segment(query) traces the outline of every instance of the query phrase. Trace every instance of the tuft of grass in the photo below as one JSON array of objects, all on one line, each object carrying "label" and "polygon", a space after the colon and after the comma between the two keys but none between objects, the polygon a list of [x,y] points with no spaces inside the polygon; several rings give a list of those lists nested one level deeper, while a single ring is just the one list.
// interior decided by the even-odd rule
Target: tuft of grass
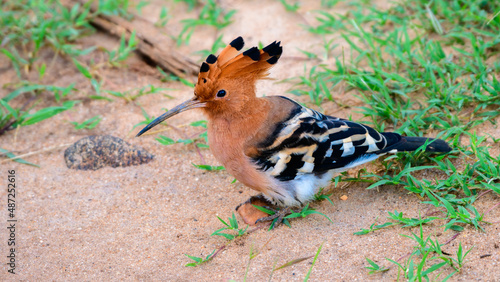
[{"label": "tuft of grass", "polygon": [[296,12],[300,7],[300,2],[296,2],[292,4],[287,2],[286,0],[280,0],[280,1],[284,7],[285,7],[286,11],[291,12]]},{"label": "tuft of grass", "polygon": [[212,259],[214,255],[216,250],[213,250],[211,253],[204,258],[200,257],[193,256],[185,254],[187,257],[194,261],[195,262],[189,263],[188,263],[184,266],[189,267],[196,267],[211,260]]},{"label": "tuft of grass", "polygon": [[[65,6],[59,0],[51,1],[33,1],[23,0],[19,1],[7,0],[2,3],[0,32],[4,35],[0,49],[0,55],[5,56],[10,62],[17,75],[18,80],[3,84],[3,88],[14,89],[0,100],[0,135],[19,126],[26,126],[35,124],[72,108],[79,101],[69,101],[67,97],[72,93],[78,91],[72,83],[66,86],[45,85],[43,81],[47,74],[52,72],[57,58],[72,61],[76,69],[85,77],[89,79],[89,83],[97,94],[89,97],[97,99],[110,99],[100,96],[102,83],[99,79],[99,68],[110,66],[119,66],[134,49],[137,43],[134,34],[127,43],[123,37],[119,48],[113,51],[108,51],[110,60],[102,65],[88,65],[78,58],[96,51],[94,47],[83,49],[75,41],[95,31],[89,21],[101,14],[127,16],[128,0],[110,1],[111,0],[100,1],[96,12],[90,13],[91,0],[84,4],[77,3],[69,7]],[[43,107],[37,107],[42,100],[48,101],[45,93],[53,94],[55,102]],[[27,98],[27,102],[18,103],[22,97]],[[31,79],[33,73],[37,75],[37,79]],[[46,60],[47,54],[53,58]],[[22,104],[19,108],[11,106]]]},{"label": "tuft of grass", "polygon": [[39,110],[32,113],[23,113],[19,115],[17,120],[11,125],[12,127],[32,125],[49,118],[54,116],[64,111],[71,109],[75,104],[80,101],[65,101],[61,106],[47,107]]},{"label": "tuft of grass", "polygon": [[135,29],[131,34],[129,39],[127,43],[125,36],[126,35],[122,35],[120,42],[120,44],[116,50],[106,51],[108,55],[109,59],[109,63],[113,66],[117,67],[121,65],[137,47],[138,43],[136,36]]},{"label": "tuft of grass", "polygon": [[96,127],[102,119],[102,117],[98,115],[84,121],[80,123],[76,122],[69,122],[74,125],[76,130],[83,129],[92,129]]},{"label": "tuft of grass", "polygon": [[210,171],[218,171],[225,170],[224,166],[219,166],[203,165],[203,164],[201,165],[191,164],[195,167],[199,169]]},{"label": "tuft of grass", "polygon": [[[429,281],[432,277],[432,280],[442,279],[446,281],[461,270],[465,262],[465,258],[472,249],[472,248],[465,252],[460,242],[456,257],[456,258],[449,254],[443,252],[441,248],[444,244],[440,244],[437,240],[433,240],[430,236],[425,237],[422,228],[421,224],[419,235],[412,232],[412,236],[402,235],[403,236],[414,241],[416,245],[411,253],[404,257],[409,257],[402,263],[399,262],[402,258],[397,261],[387,258],[385,259],[398,267],[398,280],[401,272],[403,273],[404,277],[410,281],[423,280]],[[377,265],[367,258],[367,260],[372,267],[365,267],[370,270],[370,274],[380,272],[377,270],[385,271],[389,269],[387,267]],[[441,276],[444,271],[444,267],[452,268],[452,272],[447,276],[443,278]],[[437,261],[439,263],[430,263]]]},{"label": "tuft of grass", "polygon": [[[128,102],[133,102],[140,97],[147,95],[156,94],[163,92],[163,91],[172,90],[172,89],[157,87],[151,84],[139,88],[135,88],[128,90],[120,92],[121,91],[116,91],[106,90],[107,93],[115,97],[121,98],[127,101]],[[174,98],[173,97],[167,94],[163,94],[163,96],[170,98]]]},{"label": "tuft of grass", "polygon": [[0,31],[4,36],[2,44],[1,52],[10,59],[13,66],[19,78],[23,78],[23,70],[26,74],[36,65],[40,51],[46,47],[50,47],[54,49],[56,54],[63,54],[71,56],[78,56],[87,54],[93,50],[93,48],[82,50],[76,47],[72,42],[78,38],[94,30],[89,23],[87,18],[90,12],[90,3],[84,5],[76,4],[69,10],[58,1],[29,1],[25,0],[19,1],[9,0],[2,3],[2,11],[0,11],[0,17],[2,20],[0,27]]},{"label": "tuft of grass", "polygon": [[364,267],[369,270],[369,274],[373,274],[388,271],[389,269],[389,268],[382,266],[379,265],[374,262],[368,258],[364,258],[368,261],[367,262],[372,266]]},{"label": "tuft of grass", "polygon": [[221,29],[227,26],[232,22],[231,18],[236,12],[236,10],[224,11],[224,9],[218,5],[218,3],[214,0],[206,0],[196,20],[191,18],[182,20],[184,26],[177,38],[177,44],[180,45],[185,44],[189,44],[190,39],[196,27],[203,25],[212,26],[217,29]]},{"label": "tuft of grass", "polygon": [[304,279],[304,282],[308,281],[311,274],[314,266],[318,258],[324,244],[324,241],[319,247],[315,255],[312,263],[311,266],[308,271]]},{"label": "tuft of grass", "polygon": [[[232,217],[229,217],[227,222],[217,216],[217,217],[225,226],[213,232],[211,236],[221,236],[231,241],[238,237],[242,236],[246,233],[249,226],[248,224],[243,230],[243,228],[239,228],[238,222],[236,218],[234,213],[232,213]],[[235,231],[236,233],[235,235],[227,233],[223,233],[222,231],[226,231],[227,230]]]},{"label": "tuft of grass", "polygon": [[165,27],[171,17],[169,14],[168,7],[167,9],[164,5],[161,9],[160,13],[159,18],[155,23],[154,25],[157,27]]},{"label": "tuft of grass", "polygon": [[[333,222],[328,216],[309,207],[309,204],[307,204],[298,212],[292,211],[291,213],[283,217],[283,223],[289,227],[291,228],[291,226],[288,219],[301,217],[303,218],[313,214],[317,214],[322,216],[329,220],[333,225]],[[253,205],[255,208],[270,215],[276,214],[275,213],[275,212],[271,210],[261,206]],[[278,219],[279,218],[275,218],[271,223],[269,230],[273,229]]]},{"label": "tuft of grass", "polygon": [[332,200],[330,198],[333,194],[334,193],[327,194],[323,194],[324,187],[323,187],[319,189],[318,193],[316,193],[313,197],[315,202],[316,201],[320,201],[327,200],[333,206],[334,204]]},{"label": "tuft of grass", "polygon": [[383,224],[379,225],[375,225],[376,223],[375,221],[374,223],[370,225],[369,229],[366,229],[362,228],[362,230],[357,232],[352,233],[355,235],[363,235],[368,234],[375,231],[383,228],[388,227],[393,225],[393,223],[389,222],[387,222]]}]

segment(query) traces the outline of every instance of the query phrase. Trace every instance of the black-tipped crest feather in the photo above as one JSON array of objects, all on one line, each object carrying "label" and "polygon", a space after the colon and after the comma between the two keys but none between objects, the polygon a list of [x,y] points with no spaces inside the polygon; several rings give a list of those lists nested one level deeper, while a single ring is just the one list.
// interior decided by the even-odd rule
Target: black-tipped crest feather
[{"label": "black-tipped crest feather", "polygon": [[224,78],[242,78],[246,76],[250,76],[254,79],[264,79],[268,74],[267,70],[277,63],[283,51],[280,41],[275,41],[261,49],[253,47],[241,53],[237,51],[242,49],[244,45],[243,38],[238,37],[222,50],[218,56],[210,54],[202,64],[200,68],[200,72],[198,78],[198,84],[200,88],[197,92],[201,94],[204,90],[201,88],[210,87],[219,79]]},{"label": "black-tipped crest feather", "polygon": [[209,64],[213,64],[217,61],[217,57],[215,55],[211,54],[206,58],[206,62]]},{"label": "black-tipped crest feather", "polygon": [[277,56],[279,57],[282,53],[282,48],[280,45],[281,42],[277,42],[275,41],[262,49],[262,51],[263,51],[269,54],[269,56]]},{"label": "black-tipped crest feather", "polygon": [[267,60],[268,63],[272,65],[276,63],[278,61],[278,57],[276,56],[274,56]]},{"label": "black-tipped crest feather", "polygon": [[234,48],[238,51],[239,51],[243,48],[244,44],[244,41],[242,37],[240,36],[238,37],[231,42],[230,45],[231,46]]},{"label": "black-tipped crest feather", "polygon": [[246,56],[250,57],[253,61],[259,61],[260,57],[260,52],[258,48],[257,47],[253,47],[243,52],[244,57],[245,56]]},{"label": "black-tipped crest feather", "polygon": [[208,72],[210,68],[208,64],[205,62],[203,62],[200,68],[200,73]]}]

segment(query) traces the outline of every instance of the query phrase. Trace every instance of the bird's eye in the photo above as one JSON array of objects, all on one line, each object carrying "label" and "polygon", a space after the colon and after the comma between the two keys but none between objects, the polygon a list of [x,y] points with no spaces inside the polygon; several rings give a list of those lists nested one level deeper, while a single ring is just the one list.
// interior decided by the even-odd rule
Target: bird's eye
[{"label": "bird's eye", "polygon": [[226,91],[222,89],[223,90],[220,90],[218,91],[216,96],[219,98],[221,98],[225,96],[226,96],[227,92]]}]

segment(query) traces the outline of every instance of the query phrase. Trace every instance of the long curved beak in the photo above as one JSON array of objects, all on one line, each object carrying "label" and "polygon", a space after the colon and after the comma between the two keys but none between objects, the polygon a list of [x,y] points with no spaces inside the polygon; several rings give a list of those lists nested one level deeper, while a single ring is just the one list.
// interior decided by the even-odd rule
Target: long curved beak
[{"label": "long curved beak", "polygon": [[201,108],[206,106],[206,102],[200,102],[196,97],[182,103],[163,114],[150,123],[139,132],[136,136],[137,137],[141,136],[144,133],[165,120],[175,115],[187,110],[197,108]]}]

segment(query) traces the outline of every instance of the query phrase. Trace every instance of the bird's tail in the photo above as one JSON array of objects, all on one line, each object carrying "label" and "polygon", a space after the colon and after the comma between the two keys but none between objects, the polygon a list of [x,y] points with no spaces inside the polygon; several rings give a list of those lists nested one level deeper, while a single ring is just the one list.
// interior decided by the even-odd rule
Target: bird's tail
[{"label": "bird's tail", "polygon": [[388,152],[395,149],[399,152],[404,151],[414,151],[416,150],[427,142],[426,152],[437,153],[449,153],[452,149],[448,143],[443,140],[439,139],[430,138],[422,137],[416,137],[400,136],[399,134],[390,132],[386,132],[382,133],[386,138],[388,142],[388,146],[382,151]]}]

